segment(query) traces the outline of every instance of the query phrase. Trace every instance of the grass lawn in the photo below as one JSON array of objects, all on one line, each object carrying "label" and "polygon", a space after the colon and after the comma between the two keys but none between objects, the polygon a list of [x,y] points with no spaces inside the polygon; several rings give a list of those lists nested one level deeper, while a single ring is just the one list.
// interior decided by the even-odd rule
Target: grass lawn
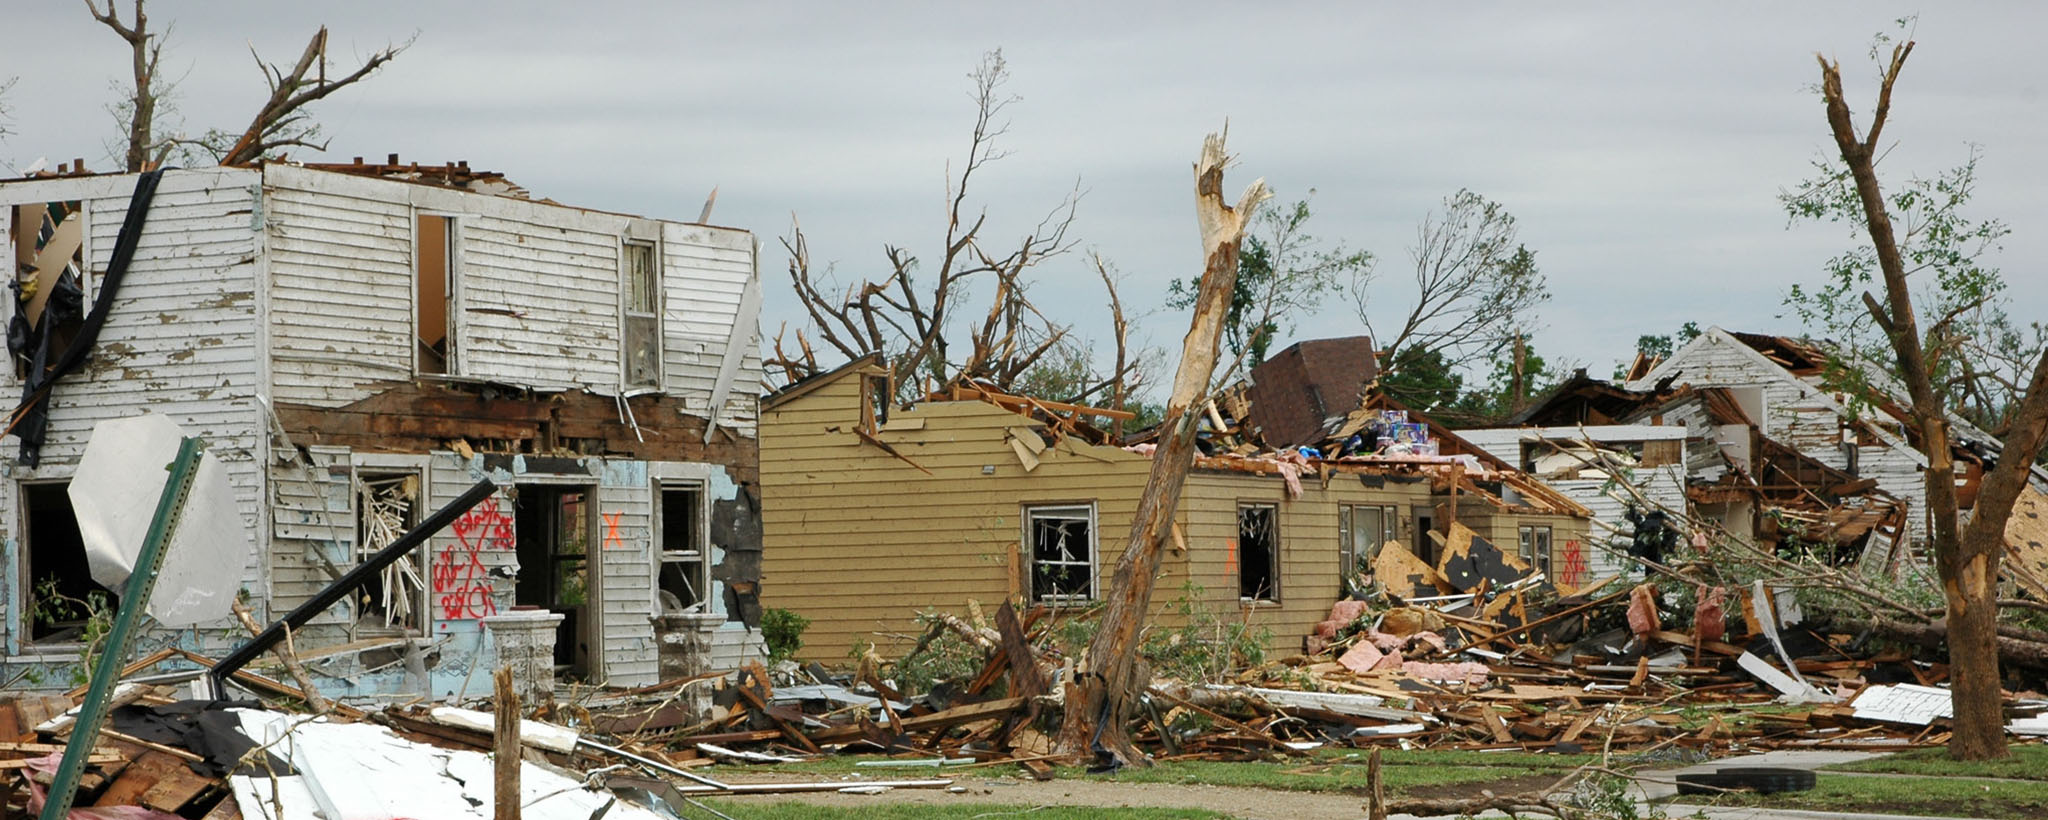
[{"label": "grass lawn", "polygon": [[[1126,769],[1111,775],[1090,775],[1081,767],[1058,767],[1055,775],[1061,779],[1090,779],[1129,783],[1196,784],[1313,792],[1351,792],[1365,789],[1368,750],[1326,747],[1304,757],[1274,762],[1165,761],[1150,767]],[[1538,775],[1558,778],[1597,757],[1593,755],[1562,755],[1513,752],[1412,751],[1382,750],[1383,777],[1389,791],[1398,794],[1417,788],[1495,782]],[[856,774],[875,779],[975,776],[998,777],[1015,774],[1015,766],[957,767],[862,767],[855,762],[888,760],[880,756],[835,755],[808,762],[744,767],[747,772],[833,776]]]},{"label": "grass lawn", "polygon": [[1922,777],[1867,777],[1821,774],[1814,790],[1766,795],[1735,793],[1715,797],[1688,795],[1676,798],[1680,803],[1832,811],[1856,811],[1913,816],[2032,819],[2048,816],[2048,783],[2020,781],[2000,782]]},{"label": "grass lawn", "polygon": [[1890,773],[1933,776],[2006,778],[2020,780],[2048,781],[2048,744],[2012,745],[2010,757],[1989,761],[1957,761],[1949,759],[1946,748],[1911,749],[1882,757],[1825,767],[1829,770]]},{"label": "grass lawn", "polygon": [[[1103,816],[1102,809],[1089,807],[1027,806],[992,804],[927,805],[894,803],[878,803],[858,808],[838,808],[791,801],[772,804],[738,803],[711,798],[700,801],[738,820],[854,820],[965,820],[976,818],[1027,817],[1031,820],[1086,820]],[[1213,820],[1229,817],[1220,813],[1190,809],[1126,808],[1116,809],[1116,817],[1140,820]],[[685,806],[684,817],[700,817],[704,812]]]}]

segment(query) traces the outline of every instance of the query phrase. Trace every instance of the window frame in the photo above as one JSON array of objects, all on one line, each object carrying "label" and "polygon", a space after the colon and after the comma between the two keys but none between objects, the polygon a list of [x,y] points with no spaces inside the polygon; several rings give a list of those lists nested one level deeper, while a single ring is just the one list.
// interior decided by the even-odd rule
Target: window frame
[{"label": "window frame", "polygon": [[[31,486],[61,486],[68,493],[71,475],[20,478],[12,481],[14,540],[14,575],[17,587],[14,591],[14,610],[6,628],[8,656],[48,661],[68,661],[83,658],[85,649],[84,641],[40,641],[35,638],[34,613],[29,603],[33,596],[35,584],[33,555],[35,548],[29,529],[30,522],[28,492]],[[123,590],[111,589],[92,581],[93,585],[108,591],[116,608]]]},{"label": "window frame", "polygon": [[1529,565],[1532,570],[1543,574],[1546,578],[1550,578],[1554,565],[1554,529],[1551,525],[1521,524],[1518,527],[1518,555],[1523,562]]},{"label": "window frame", "polygon": [[1356,548],[1357,512],[1361,510],[1375,510],[1381,515],[1381,538],[1370,545],[1376,558],[1376,551],[1387,543],[1400,541],[1399,505],[1388,503],[1339,504],[1339,541],[1340,578],[1348,577],[1359,569],[1360,559]]},{"label": "window frame", "polygon": [[[407,292],[411,313],[408,329],[408,352],[414,375],[420,377],[460,377],[463,373],[460,341],[462,336],[465,294],[461,274],[461,235],[463,215],[445,211],[415,208],[410,221],[413,282]],[[420,312],[419,284],[421,257],[420,220],[426,217],[442,219],[444,226],[444,251],[445,349],[441,372],[423,371],[419,337],[421,317]]]},{"label": "window frame", "polygon": [[[693,479],[658,478],[654,485],[654,511],[651,529],[653,539],[650,545],[653,567],[652,587],[656,592],[655,615],[699,615],[715,612],[715,591],[711,582],[710,525],[710,500],[707,481]],[[695,515],[697,522],[694,550],[667,550],[666,514],[667,510],[666,494],[672,491],[694,491],[696,498]],[[665,611],[659,599],[664,567],[670,563],[686,565],[695,562],[698,569],[685,577],[698,585],[700,597],[696,604],[687,604],[681,611],[672,613]]]},{"label": "window frame", "polygon": [[[1097,505],[1094,500],[1082,502],[1035,502],[1022,505],[1020,517],[1022,528],[1021,548],[1025,573],[1023,590],[1033,604],[1055,607],[1078,607],[1091,605],[1100,600],[1100,537]],[[1083,513],[1088,524],[1087,553],[1080,560],[1044,562],[1056,566],[1084,566],[1088,574],[1088,588],[1083,596],[1063,595],[1040,596],[1036,589],[1036,580],[1041,562],[1038,558],[1034,524],[1042,517],[1053,518],[1051,514],[1061,512],[1070,514],[1057,517],[1061,520],[1075,520],[1079,517],[1071,513]]]},{"label": "window frame", "polygon": [[[625,389],[661,391],[665,380],[663,326],[663,281],[662,246],[658,239],[644,238],[628,235],[621,238],[619,248],[619,317],[620,383]],[[637,319],[650,325],[653,359],[650,367],[652,381],[634,381],[631,361],[633,356],[631,327]],[[632,299],[635,275],[630,265],[634,249],[645,249],[647,253],[646,295],[651,305],[644,309],[635,306]]]},{"label": "window frame", "polygon": [[[1236,503],[1235,532],[1236,563],[1238,568],[1238,576],[1235,580],[1240,605],[1251,606],[1279,605],[1282,601],[1282,527],[1280,506],[1277,502],[1257,500],[1241,500]],[[1244,512],[1248,509],[1265,509],[1271,511],[1272,533],[1268,559],[1271,588],[1265,597],[1247,597],[1244,593],[1242,572],[1245,555],[1243,536]]]},{"label": "window frame", "polygon": [[[427,512],[426,506],[430,501],[428,475],[431,471],[415,460],[390,461],[374,459],[349,464],[349,516],[353,531],[349,569],[359,566],[374,553],[365,549],[361,536],[364,525],[361,488],[370,480],[382,482],[410,477],[417,482],[409,519],[398,535],[417,526]],[[434,555],[428,542],[424,541],[408,553],[414,560],[422,581],[416,601],[419,616],[411,628],[385,624],[390,634],[408,637],[423,637],[430,634],[434,623],[432,579]],[[358,603],[353,594],[348,602],[351,616],[348,624],[352,637],[363,615],[355,609]]]}]

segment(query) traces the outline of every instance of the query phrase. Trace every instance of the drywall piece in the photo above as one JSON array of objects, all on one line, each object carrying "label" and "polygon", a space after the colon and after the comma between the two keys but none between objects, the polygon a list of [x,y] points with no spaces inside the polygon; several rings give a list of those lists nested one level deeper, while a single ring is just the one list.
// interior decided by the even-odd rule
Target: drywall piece
[{"label": "drywall piece", "polygon": [[1736,660],[1739,666],[1781,693],[1792,703],[1825,702],[1833,700],[1802,681],[1795,680],[1766,661],[1751,653],[1745,652]]},{"label": "drywall piece", "polygon": [[[522,744],[567,754],[574,751],[578,735],[575,731],[550,724],[522,719],[520,723],[519,738]],[[435,707],[429,711],[429,718],[437,723],[491,734],[495,733],[495,714],[454,707]]]},{"label": "drywall piece", "polygon": [[1861,691],[1852,703],[1855,718],[1924,726],[1930,724],[1934,718],[1949,718],[1953,716],[1951,695],[1948,689],[1908,684],[1892,685],[1872,685]]},{"label": "drywall piece", "polygon": [[[68,489],[93,578],[106,587],[120,589],[134,568],[185,431],[162,414],[147,414],[98,422]],[[228,617],[252,553],[248,528],[244,525],[223,463],[210,452],[203,455],[165,554],[147,612],[165,627],[185,627]]]}]

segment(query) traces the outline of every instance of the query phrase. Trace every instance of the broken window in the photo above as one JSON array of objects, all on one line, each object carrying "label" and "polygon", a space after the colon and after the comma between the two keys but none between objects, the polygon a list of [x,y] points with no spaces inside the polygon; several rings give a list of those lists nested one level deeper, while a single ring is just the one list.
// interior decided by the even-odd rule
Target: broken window
[{"label": "broken window", "polygon": [[678,485],[662,485],[659,494],[659,589],[663,613],[704,612],[709,602],[709,566],[705,522],[705,496],[701,485]]},{"label": "broken window", "polygon": [[1238,567],[1240,600],[1250,602],[1277,602],[1277,585],[1279,574],[1279,537],[1277,525],[1277,506],[1272,504],[1248,503],[1238,505]]},{"label": "broken window", "polygon": [[18,379],[47,368],[69,345],[83,319],[87,308],[86,289],[90,286],[84,263],[85,215],[77,201],[14,206],[10,211],[17,270],[12,282],[15,299],[14,317],[8,330],[8,342]]},{"label": "broken window", "polygon": [[68,493],[68,481],[20,484],[24,529],[27,541],[25,575],[28,581],[27,635],[36,643],[77,643],[86,640],[90,631],[106,629],[118,602],[116,593],[94,581]]},{"label": "broken window", "polygon": [[1369,570],[1369,566],[1381,546],[1390,541],[1398,541],[1398,520],[1395,506],[1387,505],[1348,505],[1340,508],[1339,535],[1343,564],[1341,570],[1345,576]]},{"label": "broken window", "polygon": [[1547,526],[1531,526],[1525,525],[1519,527],[1520,558],[1536,572],[1548,575],[1551,569],[1552,528]]},{"label": "broken window", "polygon": [[424,374],[453,374],[457,372],[456,330],[455,227],[453,218],[441,215],[417,214],[415,230],[415,327],[417,372]]},{"label": "broken window", "polygon": [[[355,592],[355,620],[358,627],[382,628],[417,633],[426,622],[427,552],[424,544],[399,558]],[[417,474],[359,474],[355,480],[356,528],[355,563],[361,564],[394,542],[417,523],[420,480]]]},{"label": "broken window", "polygon": [[887,420],[892,391],[888,374],[865,374],[861,380],[861,416],[859,429],[869,435],[874,435]]},{"label": "broken window", "polygon": [[622,246],[622,265],[625,284],[623,343],[625,382],[628,387],[659,387],[661,372],[661,335],[659,317],[659,271],[656,247],[653,243],[629,241]]},{"label": "broken window", "polygon": [[1056,604],[1090,602],[1095,597],[1095,558],[1096,546],[1094,509],[1092,505],[1029,507],[1025,511],[1026,535],[1031,551],[1030,585],[1033,599],[1038,602]]}]

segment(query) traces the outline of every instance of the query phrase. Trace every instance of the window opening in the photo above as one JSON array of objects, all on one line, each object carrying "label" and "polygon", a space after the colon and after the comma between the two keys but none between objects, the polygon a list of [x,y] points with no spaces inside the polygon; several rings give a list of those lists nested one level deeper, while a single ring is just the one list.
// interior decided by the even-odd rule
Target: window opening
[{"label": "window opening", "polygon": [[85,216],[77,200],[14,206],[11,213],[16,266],[12,286],[18,320],[7,336],[17,378],[27,378],[30,373],[47,368],[68,347],[85,317],[87,277],[84,258]]},{"label": "window opening", "polygon": [[415,283],[415,327],[417,370],[424,374],[451,374],[456,372],[455,317],[455,227],[451,217],[420,213],[416,216]]},{"label": "window opening", "polygon": [[1526,526],[1519,526],[1519,542],[1521,559],[1535,571],[1548,576],[1551,570],[1551,552],[1552,528],[1547,526]]},{"label": "window opening", "polygon": [[1031,594],[1035,601],[1055,604],[1088,602],[1094,600],[1096,539],[1093,506],[1032,507],[1026,510],[1027,535],[1031,550]]},{"label": "window opening", "polygon": [[626,384],[630,387],[658,387],[660,383],[661,352],[661,336],[659,322],[659,267],[655,244],[646,242],[626,242],[622,249],[622,265],[626,283],[626,297],[624,309],[623,354]]},{"label": "window opening", "polygon": [[[397,559],[355,593],[356,626],[399,630],[416,633],[425,626],[427,593],[426,565],[428,553],[424,544]],[[392,543],[417,523],[420,478],[415,474],[359,474],[354,483],[356,500],[356,564],[360,564]]]},{"label": "window opening", "polygon": [[589,546],[593,520],[589,507],[590,492],[581,488],[520,485],[516,502],[516,550],[522,570],[515,584],[515,602],[520,605],[537,606],[566,616],[558,628],[554,663],[575,677],[586,677],[590,671],[590,637],[596,615],[590,608]]},{"label": "window opening", "polygon": [[1348,577],[1364,572],[1370,572],[1370,565],[1383,545],[1398,540],[1398,518],[1395,506],[1387,505],[1350,505],[1341,508],[1339,526],[1343,560],[1342,572]]},{"label": "window opening", "polygon": [[81,643],[92,639],[104,626],[95,627],[95,614],[104,614],[109,620],[119,601],[116,592],[94,581],[68,493],[68,482],[21,484],[27,551],[26,578],[30,579],[27,635],[36,643]]},{"label": "window opening", "polygon": [[1238,544],[1239,596],[1241,601],[1277,601],[1278,553],[1277,506],[1269,504],[1240,504],[1238,508]]},{"label": "window opening", "polygon": [[660,489],[660,559],[658,584],[664,613],[705,612],[710,602],[706,531],[704,524],[704,494],[700,485],[670,485]]}]

